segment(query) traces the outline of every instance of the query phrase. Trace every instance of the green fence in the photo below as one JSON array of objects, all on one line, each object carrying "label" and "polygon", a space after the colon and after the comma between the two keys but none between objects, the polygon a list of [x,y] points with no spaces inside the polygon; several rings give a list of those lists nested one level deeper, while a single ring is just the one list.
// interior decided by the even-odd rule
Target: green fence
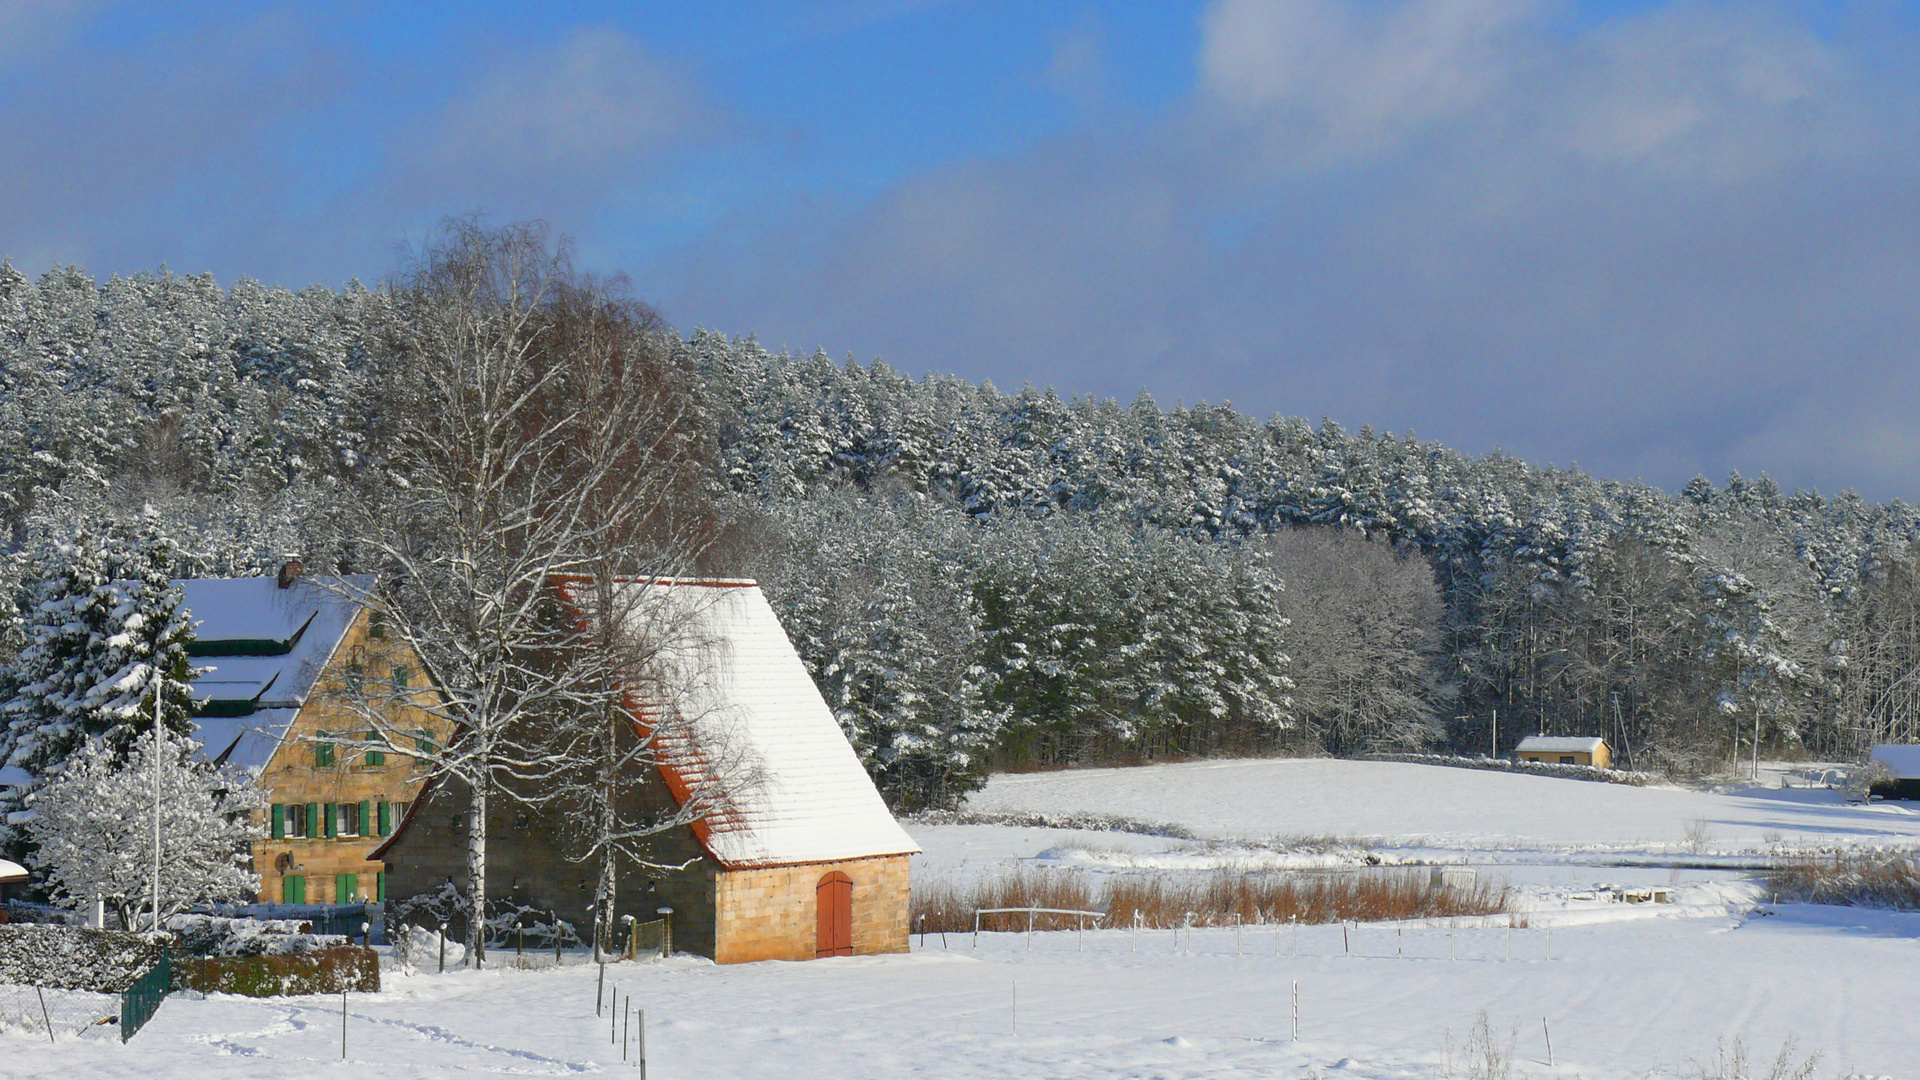
[{"label": "green fence", "polygon": [[171,988],[172,979],[170,957],[166,951],[162,951],[157,963],[129,987],[122,995],[120,1029],[122,1041],[128,1040],[150,1020]]}]

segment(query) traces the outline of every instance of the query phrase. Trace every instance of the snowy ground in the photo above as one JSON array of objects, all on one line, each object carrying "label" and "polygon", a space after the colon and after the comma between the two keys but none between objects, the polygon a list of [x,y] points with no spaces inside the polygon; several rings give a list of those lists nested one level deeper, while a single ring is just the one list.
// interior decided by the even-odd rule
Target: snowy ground
[{"label": "snowy ground", "polygon": [[[1780,770],[1762,770],[1767,786],[1709,792],[1670,787],[1649,788],[1411,764],[1310,759],[1201,762],[1131,769],[1100,769],[997,776],[967,804],[975,811],[1067,813],[1097,810],[1124,818],[1180,824],[1201,837],[1244,840],[1301,837],[1351,838],[1383,847],[1483,852],[1487,856],[1618,852],[1668,855],[1764,851],[1779,846],[1920,846],[1920,810],[1899,802],[1847,805],[1838,790],[1777,787]],[[1690,842],[1688,831],[1704,827],[1703,843]]]},{"label": "snowy ground", "polygon": [[[969,825],[915,826],[919,874],[970,873],[1024,859],[1121,873],[1133,868],[1202,869],[1256,859],[1347,859],[1346,851],[1466,859],[1515,882],[1528,909],[1526,929],[1508,929],[1505,919],[1362,927],[1343,941],[1341,928],[1061,933],[932,936],[911,955],[719,967],[688,958],[610,968],[622,996],[647,1009],[651,1077],[1299,1077],[1406,1078],[1468,1075],[1461,1046],[1481,1013],[1512,1051],[1516,1075],[1589,1079],[1717,1076],[1716,1052],[1739,1038],[1765,1071],[1785,1038],[1821,1060],[1815,1075],[1920,1078],[1920,1016],[1914,1009],[1920,915],[1768,904],[1739,872],[1702,866],[1680,823],[1708,819],[1720,858],[1750,857],[1779,845],[1915,845],[1920,821],[1886,806],[1847,807],[1825,792],[1688,793],[1406,765],[1258,761],[996,778],[973,806],[1002,811],[1092,812],[1179,823],[1212,843],[1127,833]],[[622,1071],[620,1047],[594,1012],[595,970],[579,966],[553,971],[392,975],[383,993],[347,999],[348,1065],[340,1064],[340,999],[171,998],[133,1042],[0,1034],[5,1077],[217,1077],[571,1075]],[[1595,882],[1677,885],[1680,903],[1630,905],[1581,899]],[[1291,850],[1272,838],[1331,835],[1362,839],[1369,847]],[[1298,1042],[1292,1028],[1294,984],[1300,989]]]}]

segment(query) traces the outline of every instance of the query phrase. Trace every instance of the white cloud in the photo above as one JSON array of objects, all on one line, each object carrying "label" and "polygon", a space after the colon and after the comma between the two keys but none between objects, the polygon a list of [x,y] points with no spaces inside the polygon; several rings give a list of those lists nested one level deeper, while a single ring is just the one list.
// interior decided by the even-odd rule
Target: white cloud
[{"label": "white cloud", "polygon": [[567,175],[585,186],[603,182],[677,142],[699,137],[717,123],[716,115],[682,74],[645,50],[635,38],[613,27],[580,28],[553,48],[505,60],[437,119],[438,136],[427,151],[427,160],[448,170],[472,170],[508,181]]},{"label": "white cloud", "polygon": [[1419,0],[1357,4],[1332,0],[1223,0],[1204,16],[1200,68],[1202,84],[1209,95],[1232,108],[1279,113],[1308,120],[1336,145],[1371,144],[1428,121],[1470,109],[1501,89],[1527,57],[1510,47],[1517,32],[1538,19],[1537,5],[1526,0]]}]

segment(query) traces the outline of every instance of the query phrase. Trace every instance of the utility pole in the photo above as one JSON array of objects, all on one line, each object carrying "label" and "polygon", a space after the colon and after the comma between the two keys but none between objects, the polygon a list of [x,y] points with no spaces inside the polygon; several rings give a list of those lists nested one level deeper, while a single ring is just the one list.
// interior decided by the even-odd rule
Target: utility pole
[{"label": "utility pole", "polygon": [[162,711],[164,692],[164,676],[156,663],[154,684],[155,696],[154,719],[153,783],[154,807],[152,896],[153,908],[153,929],[157,934],[160,929],[161,820],[162,802],[161,766],[162,736],[163,732]]}]

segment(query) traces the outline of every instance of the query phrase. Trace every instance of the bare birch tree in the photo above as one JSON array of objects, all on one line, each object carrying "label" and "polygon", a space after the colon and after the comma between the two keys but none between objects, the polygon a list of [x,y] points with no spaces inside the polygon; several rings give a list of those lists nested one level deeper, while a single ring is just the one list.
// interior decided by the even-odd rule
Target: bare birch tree
[{"label": "bare birch tree", "polygon": [[[543,226],[523,224],[494,229],[460,219],[417,254],[397,290],[394,321],[382,344],[371,449],[353,493],[365,562],[380,583],[359,600],[430,669],[431,689],[369,678],[361,709],[373,735],[365,749],[404,739],[437,781],[455,780],[466,788],[468,956],[484,963],[489,805],[498,798],[545,801],[572,767],[556,734],[607,703],[609,656],[595,646],[595,629],[558,604],[553,584],[568,577],[604,575],[610,567],[677,569],[704,550],[713,526],[705,495],[707,448],[694,384],[659,345],[658,316],[622,295],[624,281],[600,281],[572,270],[566,243],[551,247]],[[396,702],[422,708],[439,721],[432,734],[391,729]]]},{"label": "bare birch tree", "polygon": [[1402,552],[1350,530],[1312,527],[1277,532],[1264,542],[1275,572],[1286,581],[1278,603],[1289,621],[1288,650],[1293,659],[1294,701],[1297,714],[1327,750],[1343,755],[1383,749],[1424,748],[1441,734],[1435,708],[1454,692],[1437,674],[1442,603],[1431,569],[1417,554]]}]

